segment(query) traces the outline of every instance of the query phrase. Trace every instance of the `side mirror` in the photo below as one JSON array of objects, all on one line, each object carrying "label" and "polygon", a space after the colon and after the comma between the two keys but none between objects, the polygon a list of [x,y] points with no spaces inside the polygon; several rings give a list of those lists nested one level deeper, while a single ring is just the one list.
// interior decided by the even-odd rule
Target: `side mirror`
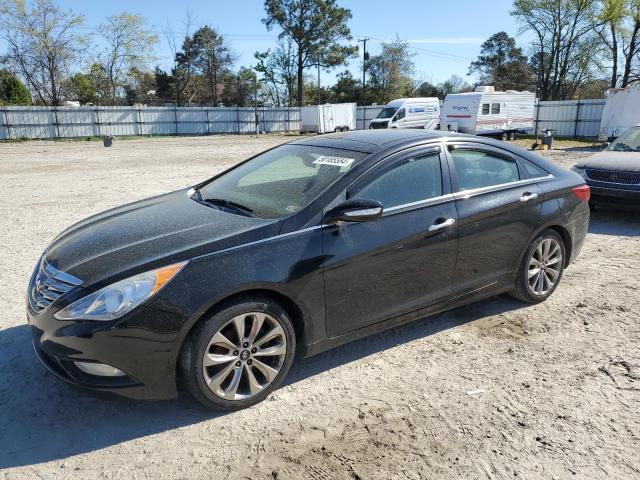
[{"label": "side mirror", "polygon": [[607,149],[610,145],[610,142],[606,141],[607,142],[603,142],[602,146],[602,150],[603,150]]},{"label": "side mirror", "polygon": [[363,222],[375,220],[381,217],[383,212],[383,204],[377,201],[365,199],[352,199],[346,201],[331,209],[325,216],[325,224],[334,224],[340,221],[349,222]]}]

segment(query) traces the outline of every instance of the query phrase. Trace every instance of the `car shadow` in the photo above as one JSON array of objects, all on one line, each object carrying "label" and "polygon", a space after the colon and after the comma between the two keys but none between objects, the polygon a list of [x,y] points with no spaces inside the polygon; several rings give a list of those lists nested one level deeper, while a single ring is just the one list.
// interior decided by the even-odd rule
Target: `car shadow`
[{"label": "car shadow", "polygon": [[[47,372],[38,362],[32,349],[31,335],[27,324],[0,330],[0,362],[4,376],[0,391],[0,469],[49,462],[104,448],[130,440],[218,418],[226,414],[205,409],[185,394],[173,401],[137,401],[94,393],[68,386]],[[285,383],[291,385],[325,371],[426,336],[492,315],[519,308],[524,305],[506,296],[499,296],[382,332],[306,359],[297,360]]]},{"label": "car shadow", "polygon": [[628,237],[636,237],[640,236],[640,208],[632,209],[609,208],[598,206],[597,209],[591,211],[591,216],[588,233],[593,234]]}]

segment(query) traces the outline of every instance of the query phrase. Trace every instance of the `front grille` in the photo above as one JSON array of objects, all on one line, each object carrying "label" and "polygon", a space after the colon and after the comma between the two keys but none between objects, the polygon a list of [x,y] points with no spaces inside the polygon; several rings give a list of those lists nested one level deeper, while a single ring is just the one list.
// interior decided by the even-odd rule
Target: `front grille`
[{"label": "front grille", "polygon": [[586,173],[589,179],[600,182],[630,185],[640,185],[640,172],[626,172],[610,170],[586,169]]},{"label": "front grille", "polygon": [[70,275],[55,268],[48,263],[43,255],[32,277],[29,287],[29,292],[28,297],[30,306],[33,311],[37,313],[43,310],[56,300],[73,288],[81,284],[82,281]]}]

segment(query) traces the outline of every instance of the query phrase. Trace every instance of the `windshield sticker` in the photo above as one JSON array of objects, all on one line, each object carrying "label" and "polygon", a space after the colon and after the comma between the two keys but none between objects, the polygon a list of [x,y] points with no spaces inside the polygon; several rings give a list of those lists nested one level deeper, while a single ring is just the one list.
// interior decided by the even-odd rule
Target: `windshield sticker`
[{"label": "windshield sticker", "polygon": [[313,163],[316,165],[329,165],[339,167],[349,167],[355,160],[351,158],[340,157],[334,156],[324,156],[324,155],[317,158]]}]

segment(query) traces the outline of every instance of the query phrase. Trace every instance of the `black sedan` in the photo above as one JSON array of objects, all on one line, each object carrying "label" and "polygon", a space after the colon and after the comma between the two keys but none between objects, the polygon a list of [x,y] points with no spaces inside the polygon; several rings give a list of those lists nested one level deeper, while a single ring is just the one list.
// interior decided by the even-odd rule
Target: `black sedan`
[{"label": "black sedan", "polygon": [[602,151],[577,163],[573,170],[584,177],[592,192],[590,203],[596,205],[619,207],[640,207],[640,125],[629,129],[615,140]]},{"label": "black sedan", "polygon": [[305,138],[268,150],[194,187],[143,200],[90,217],[61,233],[41,256],[29,284],[27,308],[36,353],[44,365],[57,376],[77,386],[120,393],[133,398],[174,398],[181,383],[198,401],[213,408],[236,409],[260,402],[282,382],[297,352],[305,357],[378,331],[507,291],[525,302],[542,302],[556,290],[565,269],[579,253],[587,232],[589,189],[581,176],[559,168],[524,150],[492,139],[422,131],[388,130],[354,132]]}]

